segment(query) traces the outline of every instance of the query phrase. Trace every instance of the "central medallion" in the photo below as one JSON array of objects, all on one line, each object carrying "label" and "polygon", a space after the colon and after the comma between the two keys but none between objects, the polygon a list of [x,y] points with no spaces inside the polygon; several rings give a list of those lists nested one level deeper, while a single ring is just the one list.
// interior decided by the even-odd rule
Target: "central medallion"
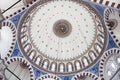
[{"label": "central medallion", "polygon": [[80,2],[79,0],[72,1],[74,0],[48,0],[44,1],[40,0],[29,9],[23,16],[19,24],[17,38],[18,36],[18,43],[22,53],[32,64],[41,70],[52,73],[61,74],[69,74],[74,73],[85,70],[86,69],[96,62],[102,54],[105,48],[106,43],[107,39],[106,38],[106,28],[105,28],[101,18],[97,11],[84,1]]},{"label": "central medallion", "polygon": [[63,38],[69,36],[72,30],[72,27],[70,23],[66,20],[59,20],[54,24],[53,28],[53,32],[54,30],[55,35],[61,38]]}]

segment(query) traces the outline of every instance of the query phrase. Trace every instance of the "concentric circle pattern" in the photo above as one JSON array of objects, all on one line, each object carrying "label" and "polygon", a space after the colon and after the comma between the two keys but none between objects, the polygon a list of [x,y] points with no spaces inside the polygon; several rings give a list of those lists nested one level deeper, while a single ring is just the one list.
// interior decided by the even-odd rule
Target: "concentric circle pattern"
[{"label": "concentric circle pattern", "polygon": [[20,22],[18,29],[18,43],[21,50],[24,56],[33,64],[38,68],[44,71],[50,72],[54,73],[55,72],[59,74],[64,74],[62,73],[68,74],[86,69],[87,68],[97,61],[104,51],[107,39],[106,38],[106,30],[104,26],[103,22],[100,16],[95,9],[90,6],[90,5],[83,1],[82,2],[78,1],[68,0],[48,0],[44,1],[39,1],[28,10],[24,15]]},{"label": "concentric circle pattern", "polygon": [[114,10],[110,8],[106,8],[104,14],[104,18],[105,24],[109,31],[112,37],[118,46],[120,46],[120,35],[119,37],[120,31],[120,11],[118,10]]},{"label": "concentric circle pattern", "polygon": [[12,53],[15,45],[16,39],[16,28],[14,24],[15,23],[13,23],[9,20],[5,20],[7,21],[3,21],[3,23],[1,25],[2,29],[1,27],[0,34],[0,54],[2,58],[3,59],[7,59]]},{"label": "concentric circle pattern", "polygon": [[105,52],[105,53],[102,57],[102,58],[100,62],[100,76],[102,79],[103,80],[119,80],[120,78],[119,74],[120,76],[120,50],[116,48],[112,48],[114,49],[111,49]]},{"label": "concentric circle pattern", "polygon": [[37,78],[37,80],[63,80],[61,79],[57,76],[52,74],[47,74],[45,75],[44,75],[40,77]]},{"label": "concentric circle pattern", "polygon": [[54,34],[59,37],[63,38],[69,36],[72,30],[72,26],[71,25],[68,21],[64,20],[59,20],[54,24],[53,28]]},{"label": "concentric circle pattern", "polygon": [[[92,47],[91,46],[95,40],[96,34],[95,36],[96,30],[96,23],[94,23],[93,15],[87,10],[87,8],[79,4],[74,3],[76,2],[62,1],[56,1],[54,2],[48,3],[42,7],[41,6],[31,15],[30,26],[29,30],[30,36],[31,41],[37,49],[41,54],[52,59],[64,60],[68,60],[76,58],[76,57],[81,55],[89,51],[87,50]],[[67,22],[71,23],[72,31],[70,35],[68,37],[60,38],[55,35],[52,29],[53,29],[54,24],[58,21],[63,19],[69,21]],[[80,50],[80,46],[85,46],[81,49]],[[73,13],[71,13],[71,11],[76,11]],[[86,18],[85,15],[89,17],[90,18]],[[57,27],[61,27],[59,25],[59,23]],[[65,22],[65,21],[61,23],[61,24]],[[89,24],[90,22],[92,24]],[[79,17],[77,16],[80,15]],[[87,24],[82,24],[85,23]],[[57,56],[60,55],[62,56]],[[46,12],[47,10],[47,14]],[[82,16],[82,20],[81,19]],[[81,21],[79,21],[80,19]],[[37,20],[37,24],[36,22]],[[64,33],[63,35],[65,35]],[[64,4],[65,3],[67,4]],[[89,28],[88,26],[89,25]],[[92,37],[89,37],[90,36]],[[72,45],[74,46],[71,46]]]},{"label": "concentric circle pattern", "polygon": [[12,80],[34,80],[34,73],[32,67],[26,60],[22,58],[15,57],[13,58],[9,58],[6,62],[7,69],[6,67],[5,71],[5,74],[7,78],[7,79]]},{"label": "concentric circle pattern", "polygon": [[91,73],[87,72],[83,72],[81,73],[80,73],[73,77],[72,80],[99,80],[99,78],[95,75]]}]

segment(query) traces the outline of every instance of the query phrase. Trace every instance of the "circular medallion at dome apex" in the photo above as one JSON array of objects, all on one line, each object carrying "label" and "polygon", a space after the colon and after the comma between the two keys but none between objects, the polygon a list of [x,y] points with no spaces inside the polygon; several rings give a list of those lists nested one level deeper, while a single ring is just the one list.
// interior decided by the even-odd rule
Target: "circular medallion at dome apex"
[{"label": "circular medallion at dome apex", "polygon": [[68,21],[64,20],[60,20],[56,22],[53,26],[53,31],[56,36],[63,38],[69,36],[70,32],[71,34],[72,29],[71,25]]},{"label": "circular medallion at dome apex", "polygon": [[[85,53],[88,52],[89,48],[91,48],[92,45],[95,40],[97,31],[96,24],[93,19],[92,14],[83,6],[79,6],[81,5],[72,2],[66,1],[62,0],[64,1],[58,1],[52,2],[46,5],[44,5],[44,7],[39,6],[37,10],[35,10],[35,11],[31,17],[30,24],[28,30],[30,34],[29,34],[31,41],[38,51],[43,55],[52,59],[67,60],[73,59],[79,56],[80,56]],[[62,25],[66,26],[66,31],[68,28],[67,26],[68,24],[70,28],[70,23],[71,25],[72,30],[68,30],[68,34],[67,33],[65,34],[61,33],[61,31],[59,29],[61,24]],[[59,32],[55,30],[53,32],[54,25],[56,26],[55,29],[57,28],[60,31]],[[68,37],[60,38],[59,37],[67,36],[68,35],[69,35]],[[48,13],[45,13],[46,9],[47,10],[49,9]],[[82,14],[80,17],[78,17],[76,16],[81,14],[80,13]],[[81,47],[79,46],[85,46],[81,48],[83,49],[78,49]],[[72,10],[76,11],[73,13],[71,13]],[[85,16],[85,15],[89,17],[87,19]],[[82,16],[83,20],[81,20],[81,18]],[[60,54],[62,56],[57,56]],[[64,21],[60,20],[63,19],[64,19]],[[80,23],[79,20],[80,20],[82,21]],[[73,5],[74,7],[70,6]],[[81,13],[81,9],[82,11],[82,13]],[[66,4],[63,3],[65,2]],[[80,7],[80,11],[79,9]],[[37,20],[37,24],[36,22]],[[89,24],[89,28],[88,26]],[[73,54],[74,52],[74,56]],[[72,8],[69,8],[70,7]],[[69,34],[70,33],[72,34]],[[82,37],[79,37],[80,36]],[[72,45],[74,46],[71,46]]]},{"label": "circular medallion at dome apex", "polygon": [[82,1],[82,2],[78,1],[66,0],[54,0],[48,1],[50,0],[46,1],[40,1],[38,2],[29,9],[23,16],[19,24],[18,31],[18,43],[21,50],[24,56],[33,64],[38,68],[44,71],[56,73],[61,74],[66,73],[64,74],[69,74],[71,73],[80,71],[85,69],[89,67],[94,63],[97,61],[102,54],[105,48],[107,39],[106,38],[106,30],[104,26],[103,22],[100,16],[95,9],[90,6],[87,2]]}]

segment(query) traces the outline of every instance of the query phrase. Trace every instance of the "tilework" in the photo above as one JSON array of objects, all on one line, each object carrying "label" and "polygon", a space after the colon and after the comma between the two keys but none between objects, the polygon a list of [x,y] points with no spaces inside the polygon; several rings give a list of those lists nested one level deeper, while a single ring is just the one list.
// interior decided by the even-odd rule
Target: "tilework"
[{"label": "tilework", "polygon": [[[106,7],[95,3],[91,2],[88,1],[89,4],[91,5],[98,11],[102,18],[104,18],[104,11]],[[97,76],[99,76],[99,66],[100,62],[99,64],[100,60],[98,60],[98,62],[94,64],[94,65],[84,71],[89,72],[90,72],[96,75]],[[24,11],[16,15],[9,19],[10,20],[15,24],[16,28],[18,28],[19,22],[21,18],[27,10],[24,10]],[[112,48],[118,48],[118,47],[114,41],[113,40],[110,34],[109,33],[108,31],[108,40],[107,44],[106,51]],[[16,42],[14,50],[11,56],[10,57],[10,58],[15,57],[25,58],[22,54],[18,46],[18,43]],[[35,75],[35,79],[36,79],[41,76],[46,74],[50,74],[48,73],[47,73],[38,69],[31,64],[32,67]],[[61,75],[63,76],[57,75],[63,80],[70,80],[77,74],[73,74],[71,75]]]}]

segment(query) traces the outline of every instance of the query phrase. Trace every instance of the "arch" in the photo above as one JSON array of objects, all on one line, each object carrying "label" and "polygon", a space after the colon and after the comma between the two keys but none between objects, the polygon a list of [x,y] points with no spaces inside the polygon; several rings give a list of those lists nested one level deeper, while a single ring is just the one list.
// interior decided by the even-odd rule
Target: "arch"
[{"label": "arch", "polygon": [[82,69],[82,66],[80,61],[78,60],[77,59],[74,63],[75,67],[75,70],[79,70]]},{"label": "arch", "polygon": [[56,62],[52,62],[50,66],[50,70],[53,71],[57,71],[57,63]]},{"label": "arch", "polygon": [[44,69],[48,69],[50,62],[48,59],[45,59],[43,62],[42,66]]},{"label": "arch", "polygon": [[99,54],[100,53],[102,48],[100,44],[96,43],[95,42],[94,48],[97,54],[98,53]]},{"label": "arch", "polygon": [[104,30],[101,24],[99,22],[98,24],[97,27],[98,25],[98,30],[103,34],[104,34]]},{"label": "arch", "polygon": [[70,72],[74,71],[73,64],[70,62],[67,63],[67,67],[66,67],[68,72]]},{"label": "arch", "polygon": [[58,71],[61,72],[65,72],[65,64],[64,63],[60,63],[58,67]]},{"label": "arch", "polygon": [[27,35],[23,35],[21,38],[21,42],[23,45],[27,42],[28,38],[28,36]]},{"label": "arch", "polygon": [[24,50],[26,54],[27,53],[31,50],[32,46],[30,43],[28,43],[24,46]]},{"label": "arch", "polygon": [[85,56],[81,59],[84,67],[88,66],[89,62],[90,63],[87,57]]},{"label": "arch", "polygon": [[44,58],[40,55],[36,57],[35,62],[36,64],[40,66],[41,63],[43,59]]},{"label": "arch", "polygon": [[23,25],[21,29],[21,34],[25,34],[23,33],[27,32],[27,25]]},{"label": "arch", "polygon": [[28,55],[31,60],[33,60],[34,59],[36,55],[36,51],[34,50],[32,50]]},{"label": "arch", "polygon": [[89,58],[90,56],[91,61],[94,61],[96,59],[97,55],[94,51],[90,51],[88,54]]},{"label": "arch", "polygon": [[98,34],[97,36],[97,40],[103,45],[104,45],[104,37],[102,35]]}]

